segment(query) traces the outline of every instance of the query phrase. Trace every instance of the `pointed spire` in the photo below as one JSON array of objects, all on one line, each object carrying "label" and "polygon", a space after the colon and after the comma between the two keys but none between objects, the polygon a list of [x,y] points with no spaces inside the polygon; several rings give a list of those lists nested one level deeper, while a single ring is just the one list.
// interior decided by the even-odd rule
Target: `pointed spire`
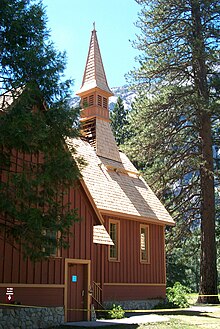
[{"label": "pointed spire", "polygon": [[108,85],[106,77],[102,60],[98,42],[97,36],[95,28],[95,21],[93,24],[93,29],[91,37],[88,55],[85,69],[81,88],[80,89],[80,90],[76,93],[80,95],[80,94],[85,92],[94,88],[98,88],[108,93],[110,97],[112,95],[113,95]]},{"label": "pointed spire", "polygon": [[77,93],[81,98],[81,104],[82,108],[80,112],[81,129],[82,133],[82,138],[88,142],[95,150],[97,155],[106,158],[119,162],[121,162],[119,151],[110,126],[108,103],[109,99],[113,94],[109,88],[106,77],[103,65],[95,28],[95,23],[93,23],[93,28],[88,55],[81,88]]}]

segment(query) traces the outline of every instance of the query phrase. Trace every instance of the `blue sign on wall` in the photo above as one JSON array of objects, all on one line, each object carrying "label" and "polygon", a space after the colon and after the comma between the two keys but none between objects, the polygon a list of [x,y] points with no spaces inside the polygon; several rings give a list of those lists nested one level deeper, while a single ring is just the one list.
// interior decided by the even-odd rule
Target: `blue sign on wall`
[{"label": "blue sign on wall", "polygon": [[76,275],[72,275],[72,282],[77,282],[77,276]]}]

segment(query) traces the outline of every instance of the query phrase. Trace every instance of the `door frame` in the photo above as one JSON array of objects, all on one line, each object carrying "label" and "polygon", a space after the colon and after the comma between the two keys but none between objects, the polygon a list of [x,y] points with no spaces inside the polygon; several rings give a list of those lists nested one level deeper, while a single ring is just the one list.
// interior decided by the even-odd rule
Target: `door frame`
[{"label": "door frame", "polygon": [[[87,268],[87,284],[88,290],[89,290],[89,289],[91,282],[90,283],[91,277],[91,260],[78,259],[74,259],[66,258],[65,260],[65,264],[64,291],[64,312],[65,310],[64,317],[64,321],[67,322],[67,318],[68,296],[68,268],[69,264],[81,264],[86,266]],[[91,296],[89,293],[89,291],[87,291],[87,294],[85,295],[87,300],[86,306],[87,310],[87,321],[91,320],[90,319],[90,312]]]}]

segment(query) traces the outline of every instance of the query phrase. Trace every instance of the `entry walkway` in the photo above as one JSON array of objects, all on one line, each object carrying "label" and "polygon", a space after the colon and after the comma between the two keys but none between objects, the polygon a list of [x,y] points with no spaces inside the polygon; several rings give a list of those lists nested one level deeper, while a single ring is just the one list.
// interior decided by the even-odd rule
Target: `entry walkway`
[{"label": "entry walkway", "polygon": [[92,327],[94,328],[104,326],[110,326],[122,324],[142,324],[156,322],[162,322],[167,321],[170,319],[167,317],[154,314],[149,314],[145,315],[133,316],[127,318],[119,319],[105,320],[105,319],[93,321],[89,321],[85,322],[84,321],[78,322],[71,322],[64,324],[67,326],[71,326],[88,327]]},{"label": "entry walkway", "polygon": [[[105,319],[93,321],[88,321],[74,322],[64,324],[67,326],[91,327],[96,328],[103,326],[110,326],[122,324],[144,324],[156,322],[162,322],[169,321],[170,318],[168,316],[155,314],[149,313],[151,314],[143,314],[127,317],[128,318],[119,319],[105,320]],[[206,313],[218,312],[220,308],[219,306],[207,306],[199,305],[197,306],[192,306],[188,308],[182,309],[174,309],[174,314],[175,316],[175,312],[183,311],[187,312],[187,311],[202,313]],[[166,311],[170,313],[173,310],[167,309]],[[158,309],[157,311],[163,311]]]}]

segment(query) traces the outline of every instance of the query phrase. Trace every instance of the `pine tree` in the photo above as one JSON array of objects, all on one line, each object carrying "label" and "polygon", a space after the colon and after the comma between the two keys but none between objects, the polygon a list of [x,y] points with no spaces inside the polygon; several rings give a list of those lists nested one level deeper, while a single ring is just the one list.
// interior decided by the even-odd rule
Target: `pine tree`
[{"label": "pine tree", "polygon": [[178,223],[176,230],[168,233],[172,236],[175,232],[176,242],[186,239],[188,234],[201,223],[201,259],[199,301],[211,303],[218,302],[217,291],[216,251],[215,234],[215,209],[213,147],[212,132],[215,122],[219,122],[220,116],[217,98],[217,93],[219,82],[218,74],[219,46],[219,1],[193,0],[159,0],[146,1],[142,0],[136,0],[142,7],[137,25],[142,30],[135,45],[142,53],[139,58],[140,67],[132,74],[139,96],[136,103],[131,123],[131,128],[133,135],[129,143],[130,156],[136,160],[152,185],[158,196],[163,200]]},{"label": "pine tree", "polygon": [[172,248],[168,251],[167,256],[166,262],[167,272],[166,270],[167,278],[167,286],[171,287],[178,281],[183,285],[189,288],[192,292],[197,292],[199,288],[199,282],[200,250],[200,246],[198,240],[200,239],[200,235],[199,228],[197,228],[191,233],[185,241],[185,243],[181,243],[178,247]]},{"label": "pine tree", "polygon": [[[0,147],[2,151],[0,155],[1,180],[0,191],[0,236],[7,239],[8,243],[22,250],[24,257],[28,256],[35,261],[49,255],[54,247],[67,247],[67,241],[68,231],[74,220],[78,220],[77,211],[69,209],[69,205],[61,203],[63,196],[75,183],[80,176],[79,168],[65,145],[65,138],[78,136],[75,121],[77,113],[68,106],[68,100],[70,93],[70,81],[60,82],[66,63],[65,54],[56,51],[53,44],[49,39],[49,34],[47,29],[45,12],[41,2],[25,0],[2,0],[0,14],[0,86],[2,93],[0,100]],[[76,151],[72,149],[72,154]]]},{"label": "pine tree", "polygon": [[123,101],[120,96],[119,96],[115,105],[113,109],[110,113],[111,125],[116,142],[118,146],[122,145],[125,141],[128,136],[128,131],[127,127],[128,123],[128,111],[124,106]]}]

